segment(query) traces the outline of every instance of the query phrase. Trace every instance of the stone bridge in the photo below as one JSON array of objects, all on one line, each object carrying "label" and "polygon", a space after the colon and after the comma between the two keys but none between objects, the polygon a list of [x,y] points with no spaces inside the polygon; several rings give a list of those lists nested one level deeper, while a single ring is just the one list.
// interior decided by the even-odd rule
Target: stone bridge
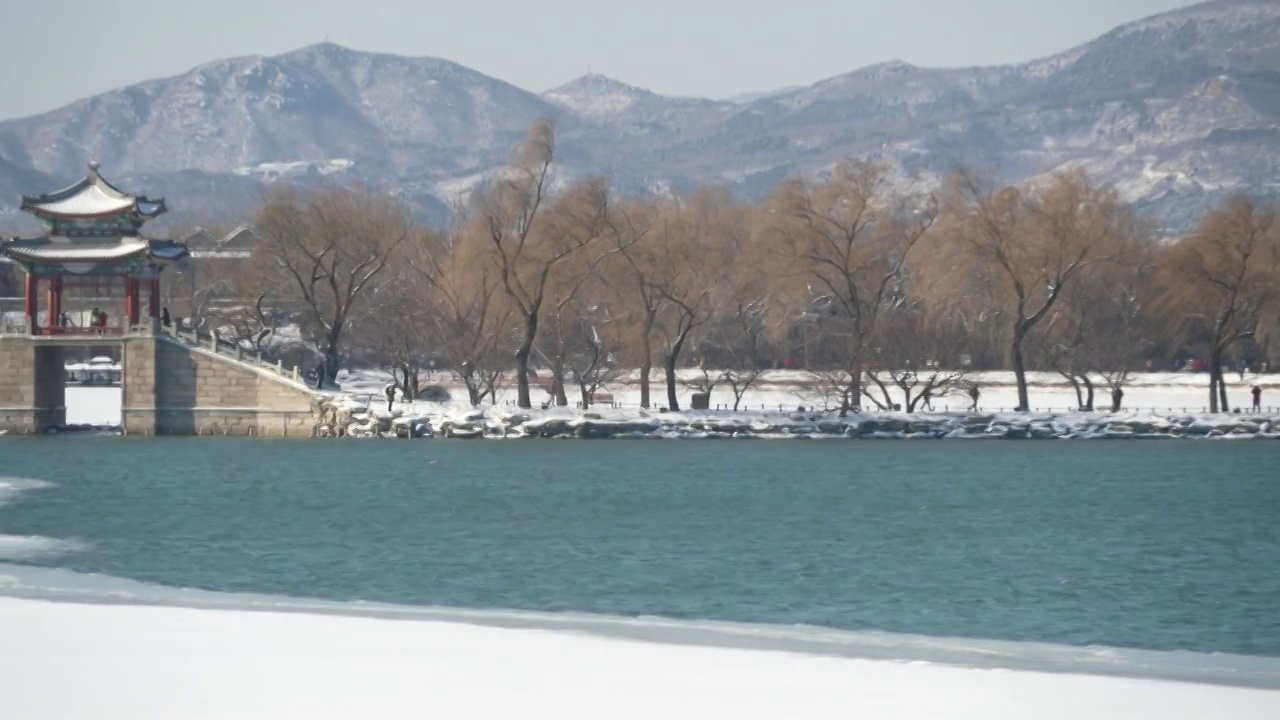
[{"label": "stone bridge", "polygon": [[39,433],[66,424],[64,348],[79,345],[118,345],[122,351],[122,423],[125,434],[154,435],[253,435],[278,437],[311,436],[319,418],[321,396],[308,388],[296,369],[266,362],[213,339],[204,341],[193,335],[168,333],[150,322],[131,327],[117,337],[51,335],[33,335],[0,327],[0,431],[22,434]]}]

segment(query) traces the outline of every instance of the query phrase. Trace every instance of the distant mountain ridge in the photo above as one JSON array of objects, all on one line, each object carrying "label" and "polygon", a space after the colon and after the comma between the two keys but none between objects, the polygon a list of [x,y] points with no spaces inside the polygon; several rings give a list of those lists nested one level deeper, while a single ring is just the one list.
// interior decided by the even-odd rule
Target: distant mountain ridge
[{"label": "distant mountain ridge", "polygon": [[86,160],[98,160],[111,178],[132,190],[169,196],[175,207],[250,200],[265,184],[284,178],[346,178],[388,187],[438,219],[448,204],[502,167],[532,121],[546,116],[557,124],[561,179],[605,174],[624,192],[680,190],[704,183],[728,183],[753,198],[792,173],[818,174],[846,156],[870,156],[895,161],[907,172],[934,181],[961,163],[997,169],[1008,182],[1081,165],[1148,210],[1169,232],[1187,228],[1209,203],[1234,190],[1280,195],[1280,0],[1216,0],[1122,25],[1087,45],[1021,65],[933,70],[895,61],[867,67],[804,87],[735,101],[666,97],[593,73],[538,95],[446,60],[360,52],[325,43],[274,57],[243,57],[207,63],[179,76],[139,83],[36,116],[0,122],[0,208],[16,206],[18,192],[44,191],[81,177]]}]

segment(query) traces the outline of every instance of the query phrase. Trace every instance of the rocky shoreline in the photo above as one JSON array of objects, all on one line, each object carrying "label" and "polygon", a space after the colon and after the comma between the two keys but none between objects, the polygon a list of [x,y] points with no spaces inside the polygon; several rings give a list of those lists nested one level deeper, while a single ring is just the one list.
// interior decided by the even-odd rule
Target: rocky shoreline
[{"label": "rocky shoreline", "polygon": [[1049,413],[851,413],[842,419],[836,412],[760,412],[700,411],[666,412],[603,410],[599,412],[561,409],[511,411],[489,408],[421,413],[334,407],[316,431],[322,437],[383,438],[556,439],[735,439],[746,438],[771,439],[1161,439],[1185,438],[1200,439],[1280,439],[1280,415],[1235,413],[1222,415],[1085,412]]}]

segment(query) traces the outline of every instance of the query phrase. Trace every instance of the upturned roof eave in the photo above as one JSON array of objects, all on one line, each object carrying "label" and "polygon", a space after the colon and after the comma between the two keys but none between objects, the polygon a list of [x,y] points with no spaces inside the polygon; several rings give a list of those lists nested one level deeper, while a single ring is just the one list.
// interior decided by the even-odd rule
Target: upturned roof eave
[{"label": "upturned roof eave", "polygon": [[[56,220],[98,220],[126,213],[132,214],[135,220],[142,220],[156,217],[167,212],[167,206],[163,197],[155,198],[130,194],[113,185],[100,174],[98,163],[89,163],[89,173],[83,178],[60,190],[38,195],[22,195],[19,209],[45,219]],[[95,187],[104,194],[125,203],[121,207],[98,213],[73,213],[51,210],[46,206],[68,200]]]}]

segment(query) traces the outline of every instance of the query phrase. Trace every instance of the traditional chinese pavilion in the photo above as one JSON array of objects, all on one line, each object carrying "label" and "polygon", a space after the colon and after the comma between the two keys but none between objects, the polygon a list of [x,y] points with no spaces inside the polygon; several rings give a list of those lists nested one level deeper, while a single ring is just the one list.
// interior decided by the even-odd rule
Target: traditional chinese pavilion
[{"label": "traditional chinese pavilion", "polygon": [[[98,163],[90,163],[88,176],[69,187],[43,195],[22,197],[21,209],[40,219],[48,227],[45,235],[34,238],[16,238],[0,243],[0,252],[26,271],[25,306],[26,323],[31,335],[88,333],[120,335],[141,321],[143,286],[147,288],[148,316],[154,320],[160,317],[159,275],[165,264],[183,259],[188,253],[186,246],[179,242],[143,238],[140,233],[143,223],[167,211],[164,200],[132,195],[119,190],[100,176]],[[69,322],[63,307],[63,290],[76,287],[96,289],[95,294],[115,295],[114,289],[121,288],[125,307],[107,311],[108,324],[104,327]],[[47,294],[44,323],[40,324],[40,296],[42,284]]]}]

